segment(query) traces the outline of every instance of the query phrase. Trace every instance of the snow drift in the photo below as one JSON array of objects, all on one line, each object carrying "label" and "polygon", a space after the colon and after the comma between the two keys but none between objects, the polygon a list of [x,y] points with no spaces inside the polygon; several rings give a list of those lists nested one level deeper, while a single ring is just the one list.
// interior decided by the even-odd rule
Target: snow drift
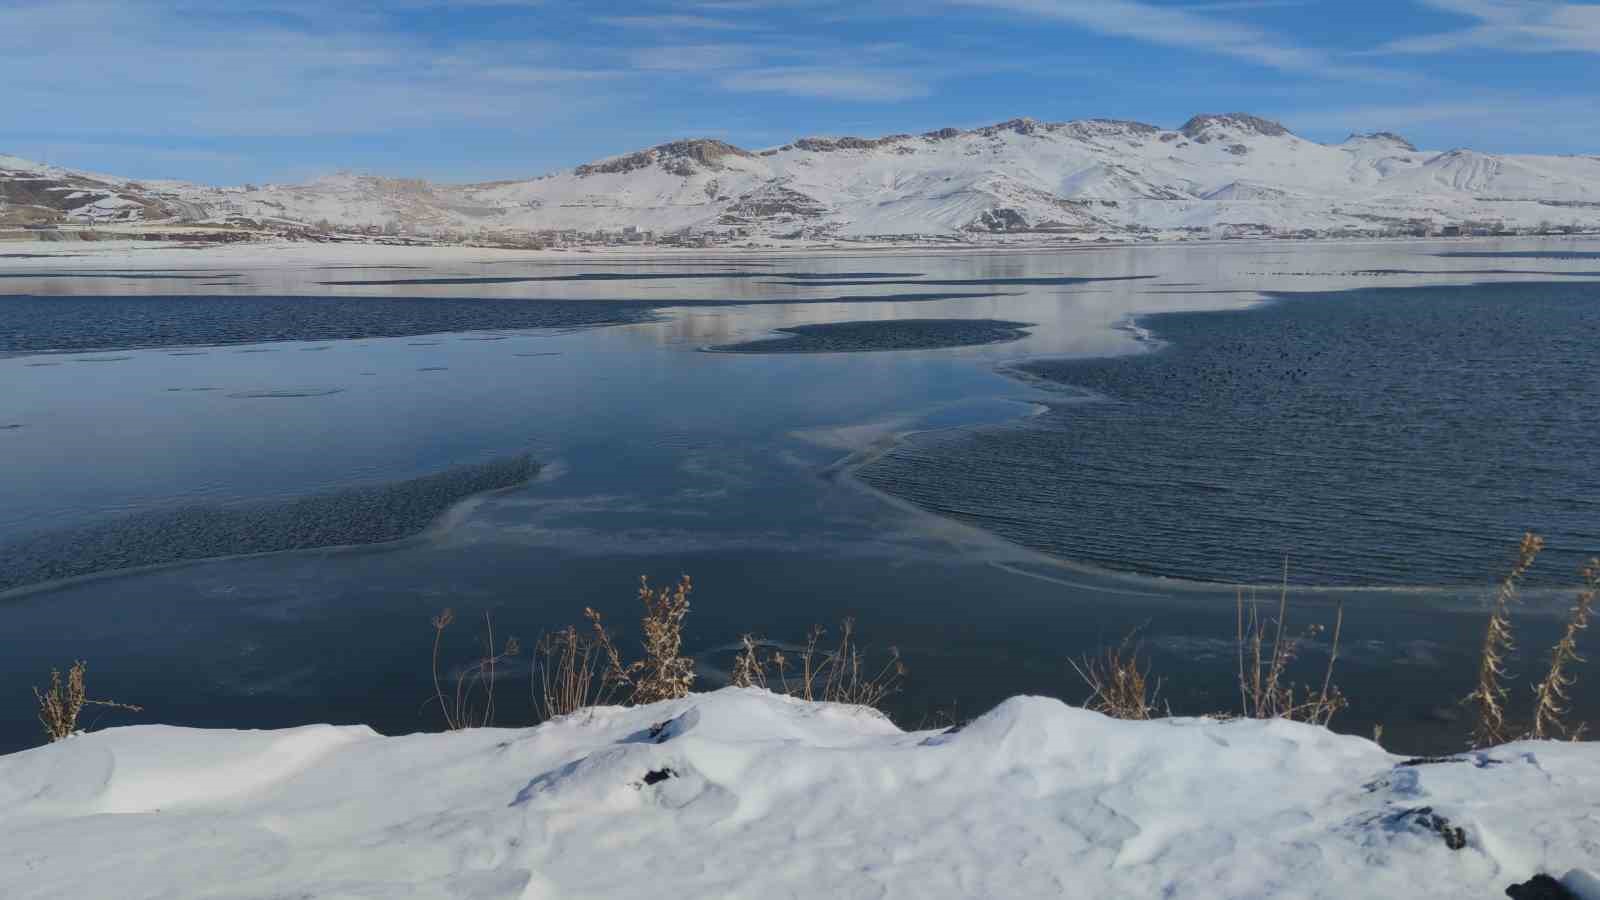
[{"label": "snow drift", "polygon": [[[1018,697],[958,729],[904,734],[872,710],[798,701],[753,690],[728,689],[646,707],[598,709],[530,729],[382,737],[363,727],[316,726],[275,732],[227,732],[151,726],[112,729],[0,759],[0,893],[9,898],[156,897],[906,897],[1491,897],[1541,871],[1561,875],[1600,858],[1600,748],[1585,744],[1527,743],[1412,765],[1367,741],[1288,721],[1117,721],[1047,699]],[[1574,870],[1565,883],[1588,900],[1599,880]]]}]

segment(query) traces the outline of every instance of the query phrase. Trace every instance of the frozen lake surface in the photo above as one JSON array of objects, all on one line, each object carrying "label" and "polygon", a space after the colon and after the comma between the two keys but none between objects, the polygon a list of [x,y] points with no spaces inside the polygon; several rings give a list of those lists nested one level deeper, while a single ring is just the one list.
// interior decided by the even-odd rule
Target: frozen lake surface
[{"label": "frozen lake surface", "polygon": [[[731,641],[749,630],[783,641],[850,614],[875,645],[898,644],[912,667],[901,715],[967,715],[1016,692],[1082,696],[1064,661],[1143,624],[1157,667],[1184,678],[1167,692],[1179,712],[1225,706],[1232,688],[1233,582],[1271,583],[1288,554],[1303,624],[1326,619],[1334,599],[1349,602],[1342,682],[1356,700],[1342,725],[1363,732],[1376,722],[1419,749],[1458,741],[1453,699],[1467,692],[1480,603],[1522,527],[1540,527],[1553,539],[1543,584],[1572,584],[1572,560],[1594,549],[1594,317],[1600,295],[1591,242],[1170,245],[1043,253],[884,253],[634,259],[376,248],[165,250],[0,261],[0,437],[9,476],[0,515],[0,597],[11,623],[1,671],[0,750],[33,742],[27,685],[74,658],[90,659],[95,683],[168,723],[239,726],[366,721],[388,732],[426,729],[428,616],[448,605],[471,618],[492,609],[499,631],[532,639],[597,607],[623,630],[634,617],[633,579],[693,574],[699,587],[688,636],[708,685],[727,669]],[[541,467],[531,482],[467,499],[419,535],[417,523],[454,499],[437,479],[525,458]],[[48,577],[155,563],[194,522],[229,523],[213,561],[51,583]],[[788,336],[839,341],[799,349],[882,352],[706,353],[704,349]],[[373,530],[338,524],[374,497],[399,505]],[[1522,644],[1540,653],[1554,621],[1529,614]],[[1531,611],[1559,609],[1566,595],[1534,590]],[[37,564],[64,551],[70,572]],[[96,555],[71,551],[92,534]]]}]

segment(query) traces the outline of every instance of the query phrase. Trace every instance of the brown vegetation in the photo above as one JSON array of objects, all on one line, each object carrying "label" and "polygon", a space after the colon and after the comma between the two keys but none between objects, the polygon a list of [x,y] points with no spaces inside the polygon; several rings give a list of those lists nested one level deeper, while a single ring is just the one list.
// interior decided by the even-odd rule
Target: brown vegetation
[{"label": "brown vegetation", "polygon": [[820,646],[827,632],[820,626],[813,627],[804,646],[791,658],[780,650],[764,650],[764,643],[748,634],[742,638],[742,649],[735,660],[731,681],[734,686],[761,688],[808,700],[878,707],[899,688],[907,671],[897,648],[890,647],[887,662],[875,669],[867,663],[865,654],[855,638],[854,620],[847,618],[841,624],[838,642],[829,650]]},{"label": "brown vegetation", "polygon": [[[1286,565],[1275,618],[1269,622],[1260,615],[1259,606],[1253,594],[1247,605],[1242,590],[1236,594],[1236,643],[1242,715],[1248,718],[1283,718],[1326,726],[1347,701],[1331,679],[1338,656],[1343,616],[1342,600],[1337,607],[1328,660],[1320,691],[1312,692],[1308,687],[1301,693],[1286,677],[1288,666],[1297,657],[1300,641],[1320,635],[1324,628],[1315,624],[1299,636],[1288,633],[1288,594]],[[1271,640],[1266,639],[1270,628]]]},{"label": "brown vegetation", "polygon": [[1543,548],[1543,538],[1528,531],[1521,540],[1516,561],[1501,583],[1491,606],[1480,655],[1480,666],[1477,685],[1463,702],[1475,707],[1477,713],[1471,743],[1476,748],[1494,746],[1511,740],[1506,724],[1504,707],[1508,692],[1500,681],[1505,677],[1504,658],[1514,647],[1511,635],[1510,606],[1515,597],[1518,584]]},{"label": "brown vegetation", "polygon": [[1568,697],[1566,691],[1576,683],[1576,676],[1566,671],[1568,666],[1585,661],[1576,651],[1577,634],[1588,627],[1597,591],[1600,587],[1600,558],[1592,558],[1580,572],[1584,586],[1578,593],[1561,638],[1552,650],[1550,667],[1544,679],[1535,688],[1536,703],[1534,723],[1529,736],[1534,739],[1545,739],[1558,734],[1578,739],[1584,731],[1584,725],[1570,726],[1565,721]]},{"label": "brown vegetation", "polygon": [[1142,666],[1139,661],[1139,645],[1134,641],[1139,629],[1134,629],[1117,646],[1107,648],[1097,656],[1086,655],[1079,661],[1068,662],[1092,692],[1082,707],[1119,719],[1146,720],[1155,717],[1156,701],[1160,691],[1160,680],[1150,680],[1148,665]]},{"label": "brown vegetation", "polygon": [[90,705],[136,712],[142,711],[142,707],[110,701],[88,699],[85,686],[86,662],[79,660],[70,667],[64,684],[59,670],[52,670],[49,689],[43,691],[33,688],[39,707],[39,719],[50,741],[57,742],[79,732],[78,721],[83,708]]},{"label": "brown vegetation", "polygon": [[498,664],[520,653],[520,644],[515,637],[508,638],[502,649],[496,652],[492,617],[485,612],[485,632],[483,648],[478,660],[458,670],[452,694],[445,694],[439,671],[439,649],[444,631],[454,622],[454,610],[446,609],[431,620],[435,631],[432,671],[435,693],[448,730],[455,731],[492,724],[494,713],[496,670]]}]

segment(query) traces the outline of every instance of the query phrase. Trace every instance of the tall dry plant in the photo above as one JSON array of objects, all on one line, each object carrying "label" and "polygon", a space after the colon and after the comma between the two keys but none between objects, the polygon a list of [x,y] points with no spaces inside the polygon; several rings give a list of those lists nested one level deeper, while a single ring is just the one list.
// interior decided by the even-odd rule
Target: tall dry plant
[{"label": "tall dry plant", "polygon": [[1285,563],[1275,619],[1269,621],[1261,616],[1254,594],[1247,605],[1243,591],[1236,592],[1236,642],[1242,713],[1247,718],[1283,718],[1326,726],[1335,714],[1347,705],[1346,698],[1332,682],[1332,675],[1338,656],[1342,630],[1343,602],[1338,603],[1328,661],[1320,691],[1297,692],[1296,686],[1287,680],[1288,667],[1298,654],[1300,642],[1323,633],[1323,625],[1314,625],[1298,636],[1288,633],[1288,569]]},{"label": "tall dry plant", "polygon": [[1568,699],[1567,690],[1576,683],[1576,676],[1567,672],[1569,666],[1585,662],[1576,651],[1577,634],[1588,627],[1596,594],[1600,589],[1600,558],[1591,558],[1581,571],[1583,585],[1570,612],[1562,637],[1552,650],[1550,666],[1545,678],[1534,688],[1536,700],[1534,722],[1529,737],[1538,741],[1558,735],[1578,739],[1584,731],[1584,725],[1570,726],[1565,721]]},{"label": "tall dry plant", "polygon": [[572,626],[541,639],[535,648],[532,675],[536,716],[541,720],[548,720],[594,706],[610,705],[616,702],[624,685],[613,676],[613,671],[621,669],[620,658],[598,612],[587,607],[584,612],[591,624],[591,633],[587,636]]},{"label": "tall dry plant", "polygon": [[689,596],[693,589],[690,577],[685,574],[675,586],[652,589],[646,577],[641,576],[639,596],[645,610],[641,622],[645,657],[633,665],[626,673],[627,680],[633,685],[632,703],[640,705],[687,696],[695,678],[692,659],[681,656],[683,624],[690,607]]},{"label": "tall dry plant", "polygon": [[1471,748],[1484,748],[1504,743],[1511,739],[1505,720],[1505,702],[1509,693],[1501,682],[1505,676],[1504,659],[1514,648],[1511,629],[1510,608],[1515,598],[1518,584],[1535,561],[1544,545],[1542,537],[1530,531],[1524,534],[1519,545],[1516,561],[1499,586],[1492,604],[1480,655],[1480,667],[1476,688],[1462,701],[1475,707],[1477,715],[1471,740]]},{"label": "tall dry plant", "polygon": [[808,634],[806,644],[791,658],[778,649],[761,656],[762,642],[748,634],[741,638],[741,649],[734,662],[731,684],[741,687],[758,687],[809,701],[820,701],[880,708],[886,699],[899,690],[907,671],[897,647],[890,647],[887,660],[880,666],[872,666],[856,638],[854,619],[846,618],[841,622],[839,638],[830,650],[822,644],[827,630],[815,625]]},{"label": "tall dry plant", "polygon": [[1142,625],[1127,634],[1120,644],[1105,649],[1101,654],[1093,656],[1086,655],[1079,661],[1068,662],[1092,692],[1082,707],[1119,719],[1146,720],[1153,718],[1160,689],[1160,681],[1150,679],[1148,665],[1141,667],[1139,660],[1141,646],[1135,641]]},{"label": "tall dry plant", "polygon": [[59,670],[52,669],[49,689],[42,691],[35,686],[34,691],[39,708],[38,716],[48,738],[52,743],[66,739],[79,731],[79,718],[84,706],[95,706],[137,712],[143,707],[111,701],[89,699],[85,690],[86,663],[80,660],[74,662],[68,671],[65,683]]},{"label": "tall dry plant", "polygon": [[501,650],[497,651],[491,614],[485,613],[485,635],[483,648],[478,660],[458,670],[452,692],[446,693],[439,669],[439,654],[443,633],[455,620],[453,609],[446,609],[430,620],[435,631],[432,658],[432,673],[436,696],[429,701],[437,700],[448,730],[455,731],[488,726],[493,722],[496,686],[496,671],[499,664],[520,653],[520,643],[516,637],[509,637]]}]

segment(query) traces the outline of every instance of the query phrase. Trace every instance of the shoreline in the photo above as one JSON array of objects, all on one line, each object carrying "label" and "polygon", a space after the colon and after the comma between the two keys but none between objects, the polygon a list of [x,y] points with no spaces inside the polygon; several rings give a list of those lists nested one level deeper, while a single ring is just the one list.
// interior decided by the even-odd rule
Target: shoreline
[{"label": "shoreline", "polygon": [[1172,240],[1074,241],[1025,240],[951,244],[914,242],[785,244],[755,246],[729,244],[709,247],[648,247],[618,246],[530,249],[449,244],[391,244],[361,241],[321,243],[274,238],[226,243],[187,243],[115,237],[65,241],[0,239],[0,247],[29,247],[25,254],[0,253],[0,268],[28,268],[59,259],[112,263],[114,253],[144,255],[138,251],[186,250],[199,255],[223,259],[265,252],[270,257],[262,261],[281,266],[284,260],[269,258],[279,254],[312,257],[405,257],[415,260],[418,256],[495,257],[480,261],[577,262],[596,260],[636,263],[654,260],[713,259],[720,257],[791,257],[824,258],[1034,254],[1054,252],[1124,251],[1129,249],[1234,247],[1281,248],[1290,251],[1313,247],[1400,246],[1471,246],[1515,240],[1561,243],[1600,243],[1600,233],[1567,235],[1412,237],[1257,238]]}]

